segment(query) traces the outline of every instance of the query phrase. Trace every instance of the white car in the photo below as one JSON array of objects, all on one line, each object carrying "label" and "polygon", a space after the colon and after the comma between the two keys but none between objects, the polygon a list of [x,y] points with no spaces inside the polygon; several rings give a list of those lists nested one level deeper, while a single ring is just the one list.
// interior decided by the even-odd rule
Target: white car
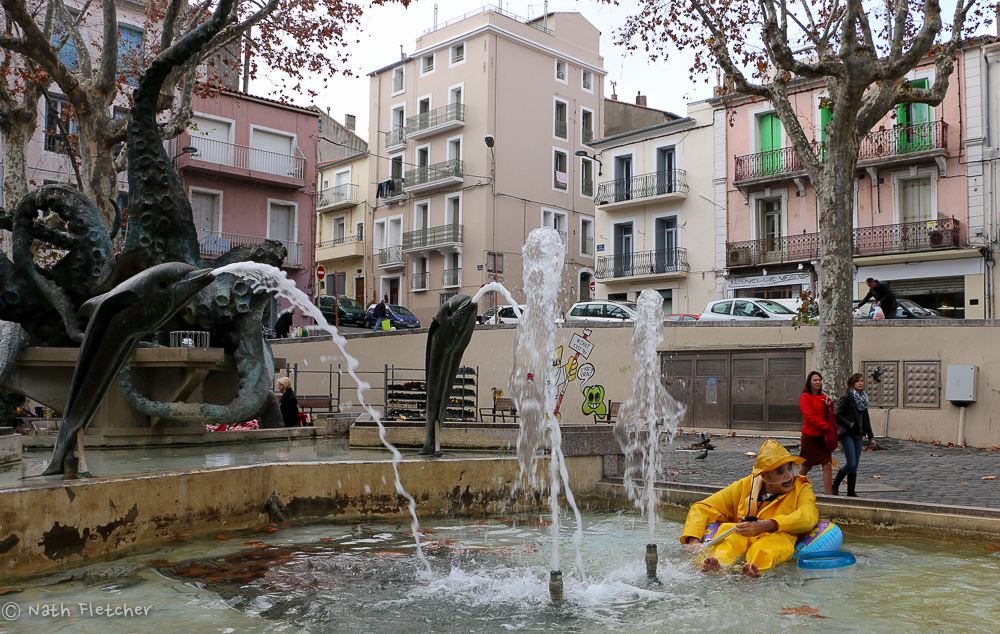
[{"label": "white car", "polygon": [[731,320],[756,321],[764,319],[790,320],[798,314],[785,306],[773,300],[763,299],[735,298],[710,302],[703,313],[699,317],[699,321],[727,321]]},{"label": "white car", "polygon": [[566,316],[566,322],[634,322],[637,316],[636,304],[632,302],[608,300],[591,300],[574,304]]}]

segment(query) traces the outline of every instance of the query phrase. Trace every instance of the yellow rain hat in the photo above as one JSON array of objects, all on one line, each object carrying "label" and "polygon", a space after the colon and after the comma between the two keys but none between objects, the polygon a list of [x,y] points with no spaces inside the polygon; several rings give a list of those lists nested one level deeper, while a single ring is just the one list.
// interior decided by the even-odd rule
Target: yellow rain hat
[{"label": "yellow rain hat", "polygon": [[797,464],[801,464],[805,462],[805,458],[798,456],[793,456],[779,443],[772,439],[767,439],[762,446],[758,454],[752,473],[754,478],[764,472],[774,469],[789,462]]}]

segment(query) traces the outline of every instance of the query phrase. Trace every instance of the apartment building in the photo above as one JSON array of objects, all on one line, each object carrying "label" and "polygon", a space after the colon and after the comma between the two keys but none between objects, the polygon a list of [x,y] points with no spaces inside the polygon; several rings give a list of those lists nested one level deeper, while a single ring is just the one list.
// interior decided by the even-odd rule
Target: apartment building
[{"label": "apartment building", "polygon": [[[907,298],[950,317],[983,318],[985,314],[987,261],[976,241],[983,235],[984,217],[981,209],[970,208],[966,172],[967,156],[963,145],[964,105],[960,96],[968,91],[965,70],[958,66],[942,105],[935,107],[918,104],[900,105],[861,141],[853,207],[855,280],[858,294],[866,293],[865,278],[872,277],[888,282],[898,297]],[[725,161],[728,182],[724,197],[727,220],[725,236],[720,232],[717,242],[717,267],[728,271],[721,293],[727,297],[793,298],[817,285],[819,241],[816,195],[812,185],[770,103],[747,99],[729,104],[732,125],[725,126],[725,146],[716,145],[718,163]],[[821,100],[826,94],[824,84],[803,81],[792,89],[791,102],[806,131],[812,133],[815,151],[823,156],[824,126],[831,116]],[[909,79],[914,86],[927,87],[934,81],[935,65],[926,63],[913,70]]]},{"label": "apartment building", "polygon": [[364,195],[368,189],[370,156],[365,152],[353,156],[320,164],[318,168],[319,187],[316,202],[317,222],[316,239],[316,261],[324,270],[324,280],[317,280],[317,293],[321,295],[348,295],[364,305],[372,293],[366,293],[367,262],[365,246],[367,205]]},{"label": "apartment building", "polygon": [[373,294],[407,306],[422,320],[429,320],[445,300],[458,293],[474,294],[480,286],[497,278],[523,302],[521,248],[530,230],[544,225],[561,232],[568,250],[559,307],[565,311],[579,295],[580,283],[589,284],[594,268],[593,227],[594,162],[575,154],[600,131],[603,76],[598,30],[578,13],[554,13],[529,21],[489,6],[424,31],[413,54],[371,73],[370,145],[372,156],[368,200],[374,201],[370,256]]},{"label": "apartment building", "polygon": [[[663,313],[701,313],[709,301],[717,298],[715,266],[716,213],[714,203],[712,148],[715,142],[715,108],[708,102],[689,104],[687,117],[670,116],[654,117],[661,123],[621,133],[591,142],[599,168],[596,195],[596,290],[598,299],[636,300],[645,288],[655,288],[664,298]],[[626,119],[633,119],[635,108],[628,108]],[[614,129],[626,129],[632,126],[622,125]],[[606,128],[611,116],[606,112]]]},{"label": "apartment building", "polygon": [[[169,144],[186,194],[191,202],[202,256],[208,258],[218,257],[239,244],[256,244],[268,239],[280,241],[288,251],[283,268],[300,289],[310,296],[314,294],[315,253],[313,248],[315,231],[316,137],[318,113],[311,109],[292,106],[263,98],[226,90],[210,100],[196,96],[193,103],[194,115],[188,130]],[[272,310],[268,319],[273,322],[277,310]]]}]

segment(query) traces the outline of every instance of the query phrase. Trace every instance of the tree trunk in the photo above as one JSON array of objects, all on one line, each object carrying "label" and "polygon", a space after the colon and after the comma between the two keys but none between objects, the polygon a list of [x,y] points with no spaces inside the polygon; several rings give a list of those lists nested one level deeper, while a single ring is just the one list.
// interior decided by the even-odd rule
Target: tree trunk
[{"label": "tree trunk", "polygon": [[824,392],[833,395],[842,393],[853,366],[853,288],[854,284],[853,239],[854,177],[859,146],[851,130],[843,139],[828,137],[821,179],[817,191],[820,240],[819,303],[819,340],[817,368],[824,376]]},{"label": "tree trunk", "polygon": [[111,201],[118,201],[117,173],[114,163],[112,148],[104,147],[102,141],[108,138],[110,120],[103,114],[87,117],[78,117],[77,126],[79,152],[81,161],[80,174],[83,192],[99,208],[106,228],[111,229],[115,216],[115,208]]},{"label": "tree trunk", "polygon": [[20,107],[8,107],[0,118],[0,141],[2,145],[4,159],[2,192],[3,190],[3,207],[10,212],[17,204],[29,191],[27,175],[27,148],[37,126],[36,113],[33,108],[29,113]]}]

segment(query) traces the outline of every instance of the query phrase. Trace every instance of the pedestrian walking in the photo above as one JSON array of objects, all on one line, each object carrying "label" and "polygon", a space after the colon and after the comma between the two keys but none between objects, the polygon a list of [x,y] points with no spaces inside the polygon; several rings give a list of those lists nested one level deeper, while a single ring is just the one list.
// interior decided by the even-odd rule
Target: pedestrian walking
[{"label": "pedestrian walking", "polygon": [[799,475],[806,476],[813,466],[821,465],[825,495],[832,495],[832,461],[831,450],[827,449],[824,437],[833,419],[833,400],[822,392],[822,375],[817,371],[811,371],[808,375],[800,400],[800,408],[803,418],[800,446],[800,454],[805,460],[799,470]]},{"label": "pedestrian walking", "polygon": [[840,397],[836,410],[836,421],[844,430],[844,434],[841,438],[841,443],[845,456],[845,464],[838,472],[832,486],[832,494],[839,495],[839,487],[846,477],[848,486],[847,496],[857,497],[856,488],[857,473],[863,444],[863,436],[868,436],[873,447],[876,446],[868,412],[869,401],[864,389],[864,377],[860,372],[850,376],[847,382],[847,392]]},{"label": "pedestrian walking", "polygon": [[387,316],[387,311],[386,298],[384,298],[373,308],[373,315],[375,323],[372,331],[377,332],[382,329],[382,322]]}]

